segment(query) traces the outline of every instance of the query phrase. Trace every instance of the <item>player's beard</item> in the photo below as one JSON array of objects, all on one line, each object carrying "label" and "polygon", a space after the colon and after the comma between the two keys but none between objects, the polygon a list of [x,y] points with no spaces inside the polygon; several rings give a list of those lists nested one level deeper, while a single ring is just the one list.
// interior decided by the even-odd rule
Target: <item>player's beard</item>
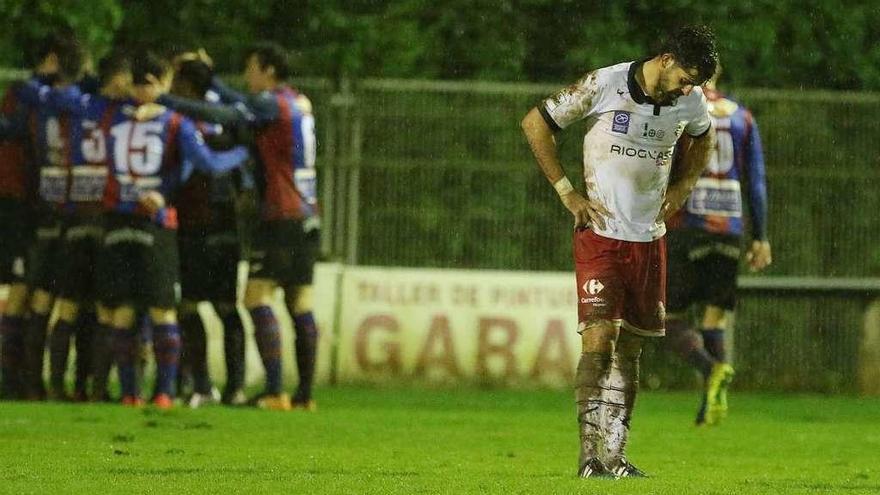
[{"label": "player's beard", "polygon": [[664,88],[673,86],[670,81],[670,79],[666,73],[661,72],[655,93],[653,97],[656,102],[660,104],[669,104],[675,101],[682,93],[680,88],[672,90],[668,90]]}]

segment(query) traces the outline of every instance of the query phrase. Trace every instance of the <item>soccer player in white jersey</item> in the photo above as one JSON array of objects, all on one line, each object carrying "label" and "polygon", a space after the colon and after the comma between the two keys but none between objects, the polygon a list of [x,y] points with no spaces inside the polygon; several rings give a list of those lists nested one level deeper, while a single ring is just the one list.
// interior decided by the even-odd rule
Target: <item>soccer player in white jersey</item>
[{"label": "soccer player in white jersey", "polygon": [[[652,58],[596,69],[535,107],[523,118],[522,129],[541,170],[557,191],[563,204],[575,216],[574,251],[578,296],[578,330],[582,338],[582,352],[576,375],[576,397],[580,436],[579,477],[610,477],[645,476],[626,459],[624,451],[638,384],[638,364],[643,338],[664,336],[666,272],[665,219],[681,207],[707,163],[714,144],[714,134],[700,85],[713,75],[717,62],[714,35],[707,27],[685,27],[676,31]],[[559,159],[554,134],[576,122],[586,119],[583,167],[587,196],[581,195],[566,177]],[[669,175],[677,141],[681,136],[682,166],[674,176]]]}]

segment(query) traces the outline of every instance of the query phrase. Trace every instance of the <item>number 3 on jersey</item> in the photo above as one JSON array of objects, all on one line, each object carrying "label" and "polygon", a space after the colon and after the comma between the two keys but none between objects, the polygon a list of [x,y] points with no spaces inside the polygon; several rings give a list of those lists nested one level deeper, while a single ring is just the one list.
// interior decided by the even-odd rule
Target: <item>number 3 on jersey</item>
[{"label": "number 3 on jersey", "polygon": [[120,174],[134,174],[142,176],[154,175],[159,171],[162,165],[164,143],[161,137],[163,129],[163,123],[154,121],[138,122],[127,121],[112,127],[110,131],[114,139],[113,156],[116,172]]}]

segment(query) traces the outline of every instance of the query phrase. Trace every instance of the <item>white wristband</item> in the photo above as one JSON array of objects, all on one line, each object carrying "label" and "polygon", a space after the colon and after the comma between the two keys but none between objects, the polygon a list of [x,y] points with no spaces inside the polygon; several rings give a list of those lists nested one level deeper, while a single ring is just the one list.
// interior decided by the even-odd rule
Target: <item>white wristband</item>
[{"label": "white wristband", "polygon": [[553,186],[560,197],[570,193],[574,191],[574,189],[571,183],[567,177],[564,177],[554,183]]}]

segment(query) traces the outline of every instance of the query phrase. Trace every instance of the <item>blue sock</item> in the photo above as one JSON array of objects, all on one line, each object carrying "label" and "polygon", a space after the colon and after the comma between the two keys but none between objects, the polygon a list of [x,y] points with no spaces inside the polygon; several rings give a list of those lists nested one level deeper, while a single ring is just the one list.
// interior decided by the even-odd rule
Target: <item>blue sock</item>
[{"label": "blue sock", "polygon": [[174,394],[181,347],[181,339],[178,324],[169,324],[153,325],[153,343],[157,372],[155,394],[167,394],[173,398]]},{"label": "blue sock", "polygon": [[113,328],[113,351],[116,362],[122,397],[128,396],[139,397],[139,390],[136,367],[138,356],[138,333],[133,329]]},{"label": "blue sock", "polygon": [[266,306],[260,306],[250,310],[255,329],[255,339],[266,373],[266,393],[274,395],[280,394],[282,389],[281,335],[278,323],[270,307]]}]

